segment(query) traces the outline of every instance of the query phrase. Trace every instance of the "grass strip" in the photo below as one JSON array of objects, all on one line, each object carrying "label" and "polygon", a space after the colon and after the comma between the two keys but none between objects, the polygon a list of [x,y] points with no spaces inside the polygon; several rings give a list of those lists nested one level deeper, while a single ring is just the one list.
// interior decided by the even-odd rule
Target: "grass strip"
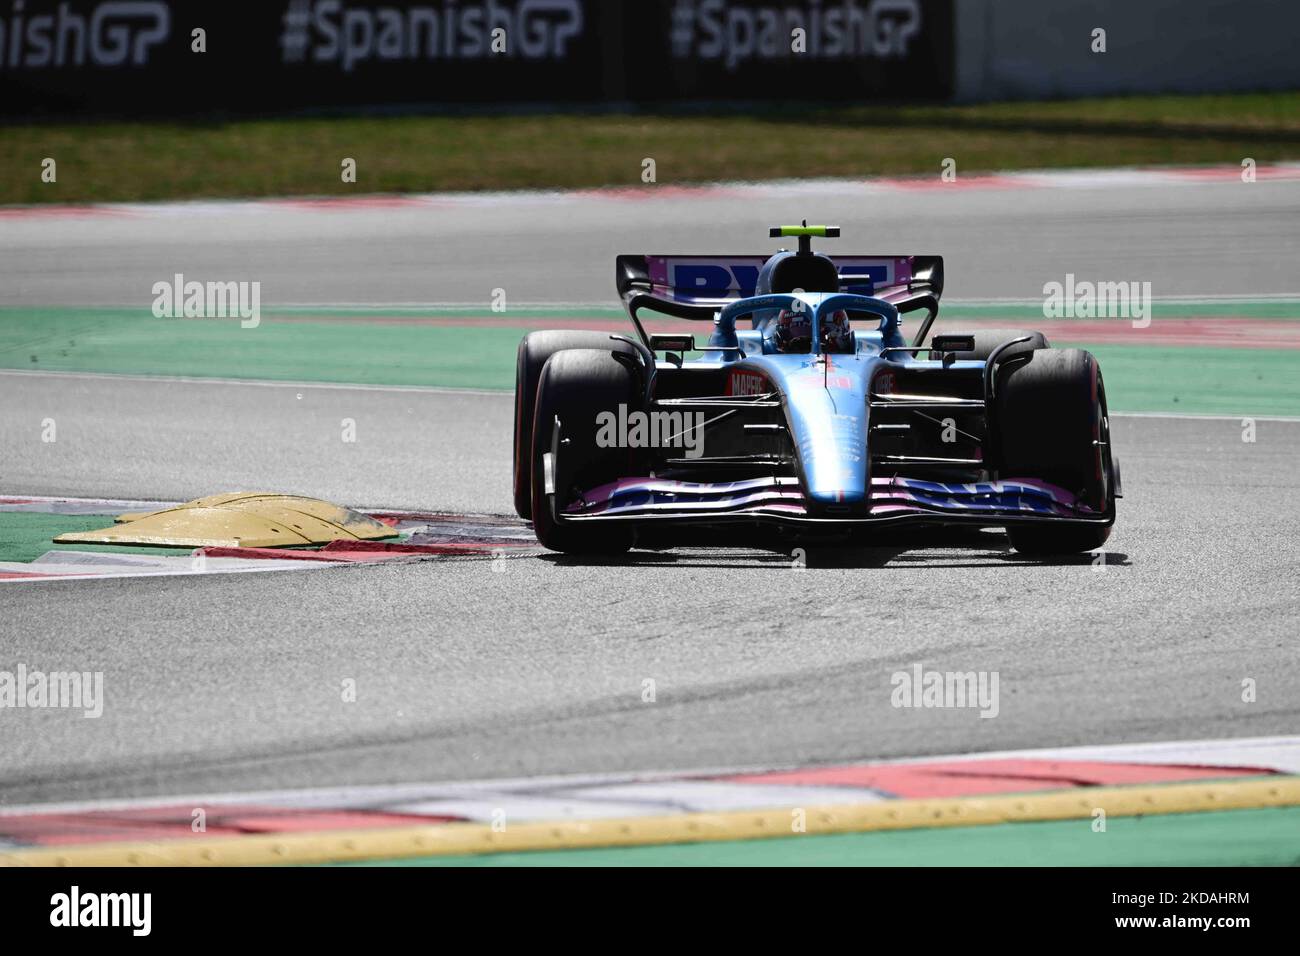
[{"label": "grass strip", "polygon": [[[938,175],[942,158],[955,157],[960,175],[990,170],[1159,164],[1224,164],[1236,168],[1246,156],[1260,164],[1300,158],[1300,92],[1265,94],[1104,98],[1066,102],[915,106],[827,106],[819,104],[765,104],[734,110],[653,110],[619,114],[489,115],[293,118],[173,123],[113,122],[12,125],[0,137],[0,204],[89,202],[502,189],[634,186],[643,189],[642,162],[648,155],[656,160],[657,184],[831,176]],[[357,183],[341,183],[340,158],[357,160]],[[41,182],[42,160],[57,160],[58,182]]]}]

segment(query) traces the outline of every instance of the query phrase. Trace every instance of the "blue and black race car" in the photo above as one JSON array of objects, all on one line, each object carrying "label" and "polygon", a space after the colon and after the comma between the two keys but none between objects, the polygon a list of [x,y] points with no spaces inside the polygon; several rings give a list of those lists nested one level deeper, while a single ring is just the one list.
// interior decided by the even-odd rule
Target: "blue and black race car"
[{"label": "blue and black race car", "polygon": [[[784,541],[870,540],[885,529],[918,525],[1004,527],[1017,551],[1036,555],[1093,551],[1108,539],[1120,494],[1118,464],[1112,453],[1104,386],[1097,360],[1086,350],[1052,348],[1037,331],[985,330],[930,335],[943,289],[943,261],[938,256],[894,255],[831,257],[812,251],[811,238],[839,236],[839,228],[805,225],[771,228],[771,237],[797,237],[799,247],[770,256],[620,255],[615,280],[635,333],[620,335],[589,331],[542,331],[526,335],[518,349],[514,445],[516,507],[546,547],[563,552],[616,553],[642,541],[654,547],[706,541],[717,545],[769,535]],[[712,332],[703,346],[691,335],[647,334],[642,315],[648,312],[711,323]],[[901,316],[923,315],[910,344],[904,337]]]}]

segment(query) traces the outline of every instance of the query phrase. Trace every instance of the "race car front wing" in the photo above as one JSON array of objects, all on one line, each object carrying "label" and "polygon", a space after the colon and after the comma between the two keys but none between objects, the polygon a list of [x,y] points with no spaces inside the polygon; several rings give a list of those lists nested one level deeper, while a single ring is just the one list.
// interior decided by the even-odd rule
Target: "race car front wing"
[{"label": "race car front wing", "polygon": [[592,489],[558,513],[558,521],[626,520],[641,521],[667,520],[706,523],[740,519],[786,523],[849,524],[913,522],[942,524],[969,523],[1000,525],[1049,521],[1108,525],[1114,516],[1096,512],[1067,490],[1038,480],[1010,479],[965,483],[938,482],[897,476],[872,478],[866,510],[858,515],[810,514],[796,478],[775,476],[727,482],[700,483],[656,478],[627,478]]}]

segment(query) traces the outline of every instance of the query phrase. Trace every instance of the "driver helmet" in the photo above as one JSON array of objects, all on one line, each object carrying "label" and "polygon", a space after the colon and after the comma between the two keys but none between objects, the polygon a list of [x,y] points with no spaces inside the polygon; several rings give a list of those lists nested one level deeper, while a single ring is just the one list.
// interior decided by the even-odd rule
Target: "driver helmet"
[{"label": "driver helmet", "polygon": [[822,318],[820,328],[822,343],[822,351],[828,353],[846,353],[852,351],[852,334],[847,311],[837,310]]},{"label": "driver helmet", "polygon": [[811,351],[811,335],[812,325],[810,313],[807,309],[792,310],[782,309],[776,319],[774,337],[777,350],[783,353],[807,353]]}]

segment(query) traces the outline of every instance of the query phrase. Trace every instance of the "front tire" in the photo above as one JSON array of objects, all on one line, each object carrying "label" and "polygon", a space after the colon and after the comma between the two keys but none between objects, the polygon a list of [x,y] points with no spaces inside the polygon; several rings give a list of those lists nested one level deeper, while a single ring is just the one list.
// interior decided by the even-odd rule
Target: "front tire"
[{"label": "front tire", "polygon": [[[602,447],[597,443],[598,415],[606,410],[618,415],[620,404],[626,405],[628,413],[644,410],[644,399],[637,376],[624,358],[616,358],[613,349],[581,349],[558,351],[547,360],[539,379],[532,435],[531,474],[533,526],[539,542],[551,550],[568,553],[618,554],[631,548],[634,536],[630,528],[617,523],[556,522],[552,508],[560,512],[582,492],[623,477],[644,474],[647,469],[643,450],[620,447]],[[554,495],[545,494],[544,456],[551,451],[557,420],[563,442],[554,461]]]},{"label": "front tire", "polygon": [[[1045,349],[1033,351],[999,367],[996,402],[999,474],[1007,478],[1035,478],[1068,490],[1099,515],[1114,515],[1115,489],[1105,391],[1099,365],[1090,352],[1076,349]],[[1044,522],[1038,525],[1011,526],[1007,530],[1015,550],[1034,555],[1073,554],[1097,549],[1110,537],[1111,525]]]},{"label": "front tire", "polygon": [[517,350],[513,454],[513,487],[516,512],[523,520],[532,518],[532,470],[530,460],[533,442],[533,430],[538,386],[544,366],[552,355],[564,349],[603,349],[635,354],[633,346],[612,338],[608,333],[592,331],[551,330],[528,333],[521,341]]}]

